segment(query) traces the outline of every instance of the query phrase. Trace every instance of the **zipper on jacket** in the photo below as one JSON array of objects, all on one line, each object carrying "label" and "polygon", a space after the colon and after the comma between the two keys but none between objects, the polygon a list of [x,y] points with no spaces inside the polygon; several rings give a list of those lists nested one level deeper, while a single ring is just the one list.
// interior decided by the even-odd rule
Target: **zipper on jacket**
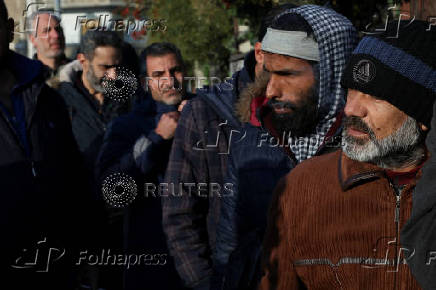
[{"label": "zipper on jacket", "polygon": [[36,170],[34,165],[34,161],[31,161],[32,173],[35,178],[37,175]]},{"label": "zipper on jacket", "polygon": [[398,260],[400,259],[399,254],[400,232],[400,219],[401,199],[402,189],[400,189],[395,185],[391,182],[390,181],[390,185],[393,189],[395,194],[396,200],[394,219],[396,230],[395,248],[394,265],[396,268],[394,271],[394,289],[397,289],[397,285],[399,268],[400,261]]}]

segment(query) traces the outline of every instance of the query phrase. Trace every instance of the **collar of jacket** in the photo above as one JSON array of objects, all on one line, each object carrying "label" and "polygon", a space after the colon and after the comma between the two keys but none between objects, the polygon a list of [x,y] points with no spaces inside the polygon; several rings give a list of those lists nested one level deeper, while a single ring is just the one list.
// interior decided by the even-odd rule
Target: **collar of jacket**
[{"label": "collar of jacket", "polygon": [[[74,60],[72,60],[67,58],[63,52],[62,55],[59,56],[60,62],[59,60],[59,65],[57,69],[53,69],[48,66],[44,64],[42,64],[46,67],[50,74],[54,74],[53,75],[57,73],[59,68],[64,65],[72,61]],[[38,58],[37,53],[34,53],[33,58],[31,59],[40,61]]]},{"label": "collar of jacket", "polygon": [[[381,178],[385,178],[389,180],[389,178],[386,173],[386,170],[375,165],[370,163],[356,161],[351,159],[344,154],[341,149],[341,153],[338,162],[338,177],[343,191],[346,191],[351,188],[355,186]],[[417,180],[422,176],[422,167],[416,172],[416,178],[409,184],[415,185]],[[427,162],[430,156],[429,152],[426,149],[426,155],[424,158],[423,165]],[[393,180],[392,183],[396,183]]]},{"label": "collar of jacket", "polygon": [[358,185],[381,178],[386,177],[385,173],[383,169],[372,164],[353,160],[346,156],[341,149],[341,153],[338,162],[338,175],[340,184],[343,191],[346,191],[351,188]]}]

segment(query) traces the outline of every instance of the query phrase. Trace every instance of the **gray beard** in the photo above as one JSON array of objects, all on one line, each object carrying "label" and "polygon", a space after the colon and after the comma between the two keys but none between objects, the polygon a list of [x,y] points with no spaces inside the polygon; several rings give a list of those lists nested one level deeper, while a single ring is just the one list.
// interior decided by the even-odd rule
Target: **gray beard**
[{"label": "gray beard", "polygon": [[89,67],[88,71],[86,75],[88,81],[94,90],[100,93],[104,93],[106,92],[104,87],[102,85],[99,78],[96,77],[94,71],[91,64]]},{"label": "gray beard", "polygon": [[380,140],[375,139],[372,135],[364,145],[353,137],[348,135],[345,128],[342,133],[343,140],[342,150],[349,158],[358,161],[372,163],[384,169],[398,169],[413,165],[419,164],[422,160],[425,153],[425,148],[423,142],[423,133],[420,129],[416,120],[408,116],[403,125],[392,134]]}]

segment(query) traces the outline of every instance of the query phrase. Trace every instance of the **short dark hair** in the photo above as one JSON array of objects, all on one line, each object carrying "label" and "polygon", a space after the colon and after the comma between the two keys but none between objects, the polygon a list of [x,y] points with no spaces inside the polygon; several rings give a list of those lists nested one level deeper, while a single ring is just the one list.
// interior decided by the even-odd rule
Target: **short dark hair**
[{"label": "short dark hair", "polygon": [[180,66],[184,69],[184,64],[182,56],[180,51],[177,46],[172,43],[166,42],[157,42],[151,44],[142,51],[140,55],[140,74],[147,77],[147,61],[146,63],[147,56],[161,56],[169,54],[174,54]]},{"label": "short dark hair", "polygon": [[274,7],[262,18],[258,33],[258,40],[260,43],[263,39],[267,31],[267,28],[271,26],[272,23],[276,16],[277,16],[281,13],[289,9],[295,8],[299,6],[289,3],[285,4],[283,4],[279,6],[275,7]]},{"label": "short dark hair", "polygon": [[121,50],[123,41],[121,39],[115,32],[111,31],[87,31],[81,40],[80,47],[80,53],[83,53],[88,60],[92,60],[94,56],[95,48],[103,46],[108,46],[113,47],[119,49],[121,55]]},{"label": "short dark hair", "polygon": [[8,12],[6,6],[4,2],[4,0],[0,0],[0,14],[1,20],[6,21],[8,20]]},{"label": "short dark hair", "polygon": [[316,42],[316,36],[315,38],[314,32],[312,28],[309,24],[304,18],[304,17],[296,13],[287,13],[275,19],[272,24],[271,27],[272,28],[280,30],[291,31],[299,31],[306,32],[308,36],[312,36],[315,40]]}]

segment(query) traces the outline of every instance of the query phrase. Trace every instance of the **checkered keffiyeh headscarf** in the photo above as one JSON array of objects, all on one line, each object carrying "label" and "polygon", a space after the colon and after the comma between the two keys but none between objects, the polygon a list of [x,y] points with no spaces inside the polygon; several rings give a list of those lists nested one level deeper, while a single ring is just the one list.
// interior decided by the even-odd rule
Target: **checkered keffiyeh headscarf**
[{"label": "checkered keffiyeh headscarf", "polygon": [[291,144],[290,148],[299,162],[303,161],[315,155],[322,144],[329,130],[336,119],[337,114],[343,109],[345,102],[345,91],[340,84],[342,73],[347,61],[356,45],[358,40],[356,31],[351,22],[345,17],[328,8],[312,5],[304,5],[297,8],[290,9],[282,13],[275,18],[277,19],[286,14],[293,13],[299,14],[305,19],[312,28],[318,44],[320,56],[319,67],[320,72],[319,91],[318,109],[319,115],[319,122],[316,128],[316,132],[303,137],[299,137],[298,140],[289,140]]}]

